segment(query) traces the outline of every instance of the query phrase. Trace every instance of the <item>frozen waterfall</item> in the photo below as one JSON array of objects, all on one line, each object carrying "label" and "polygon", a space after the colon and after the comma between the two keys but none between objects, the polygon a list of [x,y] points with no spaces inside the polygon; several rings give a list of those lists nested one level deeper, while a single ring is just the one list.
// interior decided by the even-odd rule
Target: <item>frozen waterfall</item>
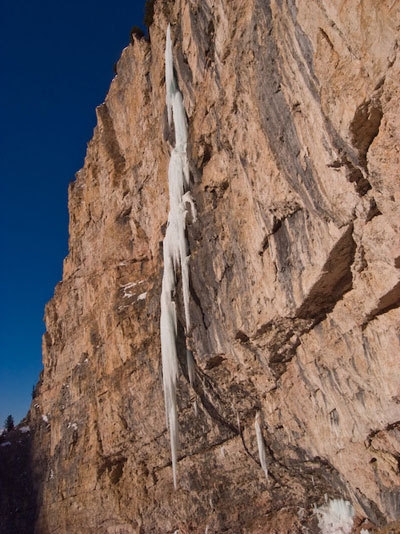
[{"label": "frozen waterfall", "polygon": [[[190,331],[189,298],[189,287],[188,248],[185,235],[186,221],[186,203],[190,205],[194,215],[193,203],[190,194],[187,190],[189,186],[189,169],[187,155],[187,124],[182,95],[179,90],[174,76],[172,46],[170,31],[170,26],[168,26],[166,38],[165,61],[166,99],[169,126],[173,120],[175,135],[175,146],[171,154],[168,172],[170,208],[167,227],[163,245],[164,270],[162,283],[161,304],[161,318],[160,322],[163,382],[167,425],[170,433],[171,452],[174,485],[176,489],[176,474],[178,439],[178,429],[176,399],[176,383],[178,375],[178,364],[176,343],[177,329],[177,317],[175,299],[177,274],[180,269],[182,281],[182,288],[186,331]],[[191,353],[188,349],[188,364],[190,352],[190,366],[189,373],[191,383],[193,379],[193,362]]]}]

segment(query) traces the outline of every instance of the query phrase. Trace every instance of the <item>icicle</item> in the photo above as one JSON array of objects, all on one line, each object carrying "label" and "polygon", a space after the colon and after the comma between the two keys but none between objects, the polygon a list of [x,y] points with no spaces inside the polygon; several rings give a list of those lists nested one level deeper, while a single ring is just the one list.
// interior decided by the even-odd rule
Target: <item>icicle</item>
[{"label": "icicle", "polygon": [[170,33],[170,25],[168,25],[166,37],[165,60],[165,68],[166,90],[166,101],[168,116],[168,124],[171,125],[172,101],[172,96],[175,91],[175,83],[173,71],[173,64],[172,45]]},{"label": "icicle", "polygon": [[[178,365],[176,344],[177,326],[176,308],[174,298],[176,287],[176,274],[180,268],[182,279],[182,288],[186,331],[190,331],[189,298],[189,284],[188,247],[185,235],[187,211],[185,205],[189,202],[194,220],[196,216],[193,200],[186,190],[189,186],[189,168],[186,150],[188,137],[187,130],[187,122],[182,95],[178,89],[174,76],[173,63],[172,44],[169,24],[166,37],[165,61],[166,101],[169,126],[173,119],[175,134],[175,147],[172,151],[168,171],[170,211],[168,217],[168,223],[163,245],[164,268],[161,297],[161,318],[160,322],[164,396],[167,424],[170,434],[171,454],[174,484],[176,489],[176,474],[178,439],[178,426],[176,400],[176,384],[178,376]],[[194,377],[194,363],[191,351],[187,350],[187,360],[189,379],[192,385]]]},{"label": "icicle", "polygon": [[261,466],[264,472],[267,479],[268,479],[268,471],[266,461],[266,454],[265,445],[262,433],[261,426],[261,419],[260,412],[257,412],[255,418],[255,428],[257,440],[258,449]]}]

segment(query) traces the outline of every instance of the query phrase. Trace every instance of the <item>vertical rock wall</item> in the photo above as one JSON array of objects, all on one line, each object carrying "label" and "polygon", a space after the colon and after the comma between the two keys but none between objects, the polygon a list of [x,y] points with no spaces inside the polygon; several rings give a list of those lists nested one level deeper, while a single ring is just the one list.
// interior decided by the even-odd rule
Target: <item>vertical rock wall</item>
[{"label": "vertical rock wall", "polygon": [[[39,509],[35,532],[102,533],[199,532],[318,532],[314,509],[328,497],[351,501],[356,513],[355,526],[372,528],[400,518],[400,463],[399,310],[400,291],[399,194],[400,142],[398,110],[400,104],[399,3],[392,0],[248,0],[178,0],[174,2],[156,2],[150,42],[139,40],[124,50],[106,101],[97,110],[98,121],[83,167],[69,188],[70,242],[62,280],[46,309],[46,332],[43,342],[44,373],[30,415],[34,430],[34,460]],[[167,167],[174,140],[166,119],[164,66],[166,24],[171,23],[176,75],[190,125],[188,153],[197,220],[188,219],[192,329],[185,334],[183,305],[177,291],[179,376],[178,387],[180,446],[178,456],[178,489],[174,491],[162,388],[159,330],[163,240],[169,208]],[[254,418],[260,410],[269,479],[259,464]],[[185,349],[185,335],[195,358],[195,382],[189,386]]]}]

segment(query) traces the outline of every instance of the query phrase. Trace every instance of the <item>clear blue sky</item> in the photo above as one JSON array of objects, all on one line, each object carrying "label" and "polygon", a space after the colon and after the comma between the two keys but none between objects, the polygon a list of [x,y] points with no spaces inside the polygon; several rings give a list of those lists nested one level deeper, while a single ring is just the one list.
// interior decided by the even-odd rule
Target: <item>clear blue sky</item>
[{"label": "clear blue sky", "polygon": [[52,296],[55,285],[61,280],[63,259],[67,254],[68,227],[67,196],[68,184],[83,164],[86,147],[95,125],[95,109],[104,99],[113,75],[113,67],[124,47],[128,45],[132,25],[142,25],[144,0],[70,0],[63,2],[40,0],[33,2],[6,0],[2,5],[0,21],[0,58],[1,72],[0,95],[1,108],[0,131],[0,412],[0,428],[8,414],[13,414],[16,423],[25,415],[30,405],[32,388],[37,381],[41,368],[41,338],[44,331],[43,317],[44,305]]}]

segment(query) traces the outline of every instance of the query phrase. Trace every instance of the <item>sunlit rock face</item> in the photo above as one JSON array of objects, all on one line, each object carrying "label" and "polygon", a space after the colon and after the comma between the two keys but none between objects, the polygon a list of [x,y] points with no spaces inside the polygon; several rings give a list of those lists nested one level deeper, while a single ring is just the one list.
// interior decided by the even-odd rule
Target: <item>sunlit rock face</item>
[{"label": "sunlit rock face", "polygon": [[[69,189],[70,239],[63,278],[45,312],[47,330],[43,342],[44,372],[30,412],[37,497],[36,533],[213,533],[318,532],[320,528],[314,506],[322,510],[326,501],[351,504],[354,531],[372,530],[400,518],[400,382],[399,378],[400,222],[400,109],[399,3],[392,0],[178,0],[157,2],[149,41],[137,40],[124,50],[106,100],[97,110],[98,123],[88,149],[84,166]],[[176,142],[173,122],[168,123],[165,80],[165,41],[170,23],[174,73],[183,101],[188,127],[186,153],[189,167],[191,195],[185,222],[189,261],[189,329],[185,317],[181,274],[178,268],[173,297],[177,312],[175,341],[178,361],[176,395],[179,436],[175,491],[171,463],[170,437],[166,425],[161,358],[160,323],[164,241],[170,208],[168,167]],[[193,353],[194,378],[190,384],[186,349]]]}]

